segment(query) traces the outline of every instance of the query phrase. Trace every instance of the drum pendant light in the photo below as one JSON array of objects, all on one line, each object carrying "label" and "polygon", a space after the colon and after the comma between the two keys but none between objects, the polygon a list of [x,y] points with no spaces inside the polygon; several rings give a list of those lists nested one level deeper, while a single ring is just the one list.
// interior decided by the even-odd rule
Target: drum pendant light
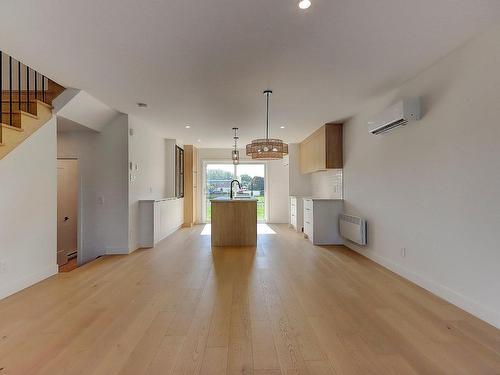
[{"label": "drum pendant light", "polygon": [[273,138],[269,138],[269,126],[270,118],[269,109],[271,90],[266,90],[263,92],[266,97],[266,105],[267,109],[266,124],[266,138],[256,139],[246,146],[246,154],[254,159],[265,160],[270,160],[283,159],[283,156],[288,154],[288,145],[280,139]]}]

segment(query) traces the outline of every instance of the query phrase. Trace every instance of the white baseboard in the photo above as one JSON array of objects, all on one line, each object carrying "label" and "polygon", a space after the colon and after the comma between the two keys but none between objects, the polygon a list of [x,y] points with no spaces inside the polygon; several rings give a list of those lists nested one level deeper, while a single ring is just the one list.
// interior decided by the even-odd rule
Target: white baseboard
[{"label": "white baseboard", "polygon": [[470,298],[434,281],[424,275],[418,274],[409,269],[386,258],[373,254],[369,254],[363,249],[352,243],[346,241],[345,246],[370,259],[397,274],[438,296],[486,322],[500,329],[500,314]]},{"label": "white baseboard", "polygon": [[0,299],[7,297],[35,284],[53,275],[58,273],[58,268],[57,264],[53,265],[47,266],[38,272],[33,274],[22,277],[6,284],[0,286]]},{"label": "white baseboard", "polygon": [[124,248],[120,247],[118,248],[110,247],[106,247],[105,255],[126,255],[130,253],[128,248]]},{"label": "white baseboard", "polygon": [[179,226],[175,227],[167,232],[162,238],[155,242],[155,246],[161,241],[163,240],[175,232],[183,227],[183,223],[182,222]]}]

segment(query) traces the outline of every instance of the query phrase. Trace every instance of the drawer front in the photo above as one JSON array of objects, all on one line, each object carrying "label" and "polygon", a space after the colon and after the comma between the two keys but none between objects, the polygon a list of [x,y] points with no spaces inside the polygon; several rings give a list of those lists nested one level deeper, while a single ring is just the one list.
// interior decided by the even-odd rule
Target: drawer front
[{"label": "drawer front", "polygon": [[290,211],[292,215],[296,216],[297,214],[297,207],[295,206],[291,206],[291,210]]},{"label": "drawer front", "polygon": [[304,199],[303,201],[304,207],[304,209],[307,208],[311,210],[313,209],[313,200],[311,199]]},{"label": "drawer front", "polygon": [[311,223],[313,222],[313,210],[311,208],[305,207],[304,208],[304,221],[307,221]]},{"label": "drawer front", "polygon": [[313,239],[313,225],[310,223],[306,221],[304,221],[304,235],[305,233],[312,242]]}]

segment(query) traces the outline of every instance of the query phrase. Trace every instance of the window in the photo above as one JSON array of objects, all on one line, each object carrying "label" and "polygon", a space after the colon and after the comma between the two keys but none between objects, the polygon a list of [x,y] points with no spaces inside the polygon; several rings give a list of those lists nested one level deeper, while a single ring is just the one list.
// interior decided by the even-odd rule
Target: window
[{"label": "window", "polygon": [[175,194],[177,198],[184,198],[184,150],[178,146],[176,146],[175,161]]},{"label": "window", "polygon": [[265,222],[265,164],[261,163],[241,163],[235,166],[232,163],[216,162],[214,163],[208,163],[204,165],[204,194],[202,206],[202,220],[206,222],[211,222],[211,199],[218,197],[230,197],[230,184],[233,179],[238,180],[241,184],[241,189],[236,189],[236,196],[245,197],[252,197],[257,199],[257,215],[258,221]]}]

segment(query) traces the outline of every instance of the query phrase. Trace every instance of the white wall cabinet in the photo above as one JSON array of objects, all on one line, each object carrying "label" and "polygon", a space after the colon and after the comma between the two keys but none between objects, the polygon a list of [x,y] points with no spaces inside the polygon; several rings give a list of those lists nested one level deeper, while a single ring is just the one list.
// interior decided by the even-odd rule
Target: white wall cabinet
[{"label": "white wall cabinet", "polygon": [[141,200],[139,203],[139,246],[142,248],[147,248],[154,247],[160,241],[175,231],[182,226],[184,219],[183,199],[173,198],[158,200]]},{"label": "white wall cabinet", "polygon": [[304,201],[302,197],[294,196],[290,196],[290,224],[296,231],[301,232],[303,231],[303,224],[304,226],[303,215],[304,211],[303,206],[303,201]]},{"label": "white wall cabinet", "polygon": [[333,199],[324,199],[304,198],[303,218],[304,222],[304,234],[314,245],[340,245],[344,243],[339,232],[339,216],[343,211],[343,200]]},{"label": "white wall cabinet", "polygon": [[328,123],[321,127],[300,143],[300,168],[302,174],[331,169],[339,169],[343,168],[343,151],[342,124]]}]

